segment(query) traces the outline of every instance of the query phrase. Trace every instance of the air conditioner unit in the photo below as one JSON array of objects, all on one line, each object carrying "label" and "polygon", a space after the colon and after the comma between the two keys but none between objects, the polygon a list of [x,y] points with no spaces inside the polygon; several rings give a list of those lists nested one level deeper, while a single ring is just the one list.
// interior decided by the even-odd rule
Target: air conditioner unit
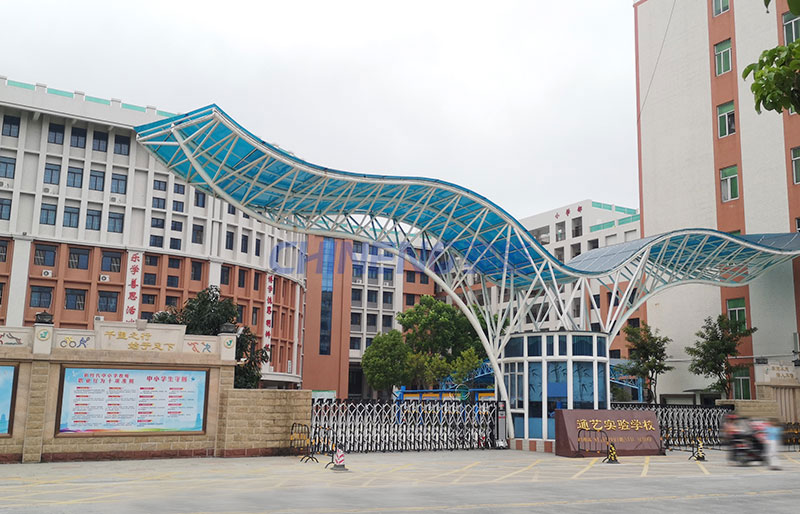
[{"label": "air conditioner unit", "polygon": [[99,281],[102,282],[109,282],[110,280],[110,276],[105,274],[101,274],[99,277]]},{"label": "air conditioner unit", "polygon": [[117,203],[118,201],[117,197],[112,196],[109,198],[109,202],[112,203]]},{"label": "air conditioner unit", "polygon": [[44,187],[43,189],[43,193],[48,194],[57,194],[57,188],[51,187]]},{"label": "air conditioner unit", "polygon": [[383,284],[383,286],[387,287],[391,287],[393,286],[393,282],[391,281],[384,281]]},{"label": "air conditioner unit", "polygon": [[42,270],[42,277],[49,278],[53,277],[53,271],[48,269],[44,269],[46,270]]},{"label": "air conditioner unit", "polygon": [[0,181],[0,188],[6,188],[11,186],[4,181]]},{"label": "air conditioner unit", "polygon": [[353,283],[357,284],[361,284],[363,283],[363,279],[359,278],[354,278],[353,281]]},{"label": "air conditioner unit", "polygon": [[104,321],[104,316],[100,315],[96,315],[95,317],[94,315],[94,322],[100,322]]}]

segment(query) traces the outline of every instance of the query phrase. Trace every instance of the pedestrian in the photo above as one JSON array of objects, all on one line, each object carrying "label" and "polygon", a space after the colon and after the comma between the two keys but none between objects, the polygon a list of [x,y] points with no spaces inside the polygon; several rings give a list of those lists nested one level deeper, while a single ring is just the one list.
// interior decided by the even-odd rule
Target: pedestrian
[{"label": "pedestrian", "polygon": [[766,429],[766,458],[768,466],[772,470],[779,470],[778,463],[778,449],[783,433],[783,429],[778,420],[773,418],[768,421]]}]

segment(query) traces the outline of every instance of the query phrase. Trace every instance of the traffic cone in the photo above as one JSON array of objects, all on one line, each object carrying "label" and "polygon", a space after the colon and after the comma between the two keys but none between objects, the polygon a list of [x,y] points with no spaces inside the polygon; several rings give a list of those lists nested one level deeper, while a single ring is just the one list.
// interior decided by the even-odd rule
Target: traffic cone
[{"label": "traffic cone", "polygon": [[344,453],[341,447],[337,447],[334,455],[332,471],[350,471],[345,467],[344,458]]}]

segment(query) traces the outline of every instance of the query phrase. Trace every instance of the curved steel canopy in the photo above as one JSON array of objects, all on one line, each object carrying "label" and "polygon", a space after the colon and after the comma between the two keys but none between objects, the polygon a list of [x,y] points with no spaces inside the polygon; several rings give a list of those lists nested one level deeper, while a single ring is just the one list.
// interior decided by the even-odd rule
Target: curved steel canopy
[{"label": "curved steel canopy", "polygon": [[800,240],[797,234],[748,236],[739,237],[708,229],[680,231],[597,249],[579,256],[567,267],[540,245],[514,217],[488,199],[461,186],[434,179],[349,173],[314,165],[254,136],[213,104],[194,111],[135,128],[139,142],[149,148],[168,168],[194,186],[222,197],[272,225],[289,230],[400,245],[424,241],[455,254],[493,284],[513,288],[539,288],[543,279],[556,284],[570,283],[580,279],[613,275],[643,256],[645,273],[667,277],[665,281],[694,281],[733,285],[745,284],[767,268],[800,254]]}]

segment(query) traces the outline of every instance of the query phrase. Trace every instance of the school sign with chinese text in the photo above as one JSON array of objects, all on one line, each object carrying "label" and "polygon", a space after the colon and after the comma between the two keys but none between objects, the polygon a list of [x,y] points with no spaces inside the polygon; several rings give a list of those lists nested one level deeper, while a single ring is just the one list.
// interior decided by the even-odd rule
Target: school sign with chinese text
[{"label": "school sign with chinese text", "polygon": [[654,411],[581,410],[558,410],[555,415],[556,437],[556,455],[570,457],[579,457],[605,455],[608,444],[613,442],[618,455],[657,455],[663,453],[660,435],[660,426]]}]

